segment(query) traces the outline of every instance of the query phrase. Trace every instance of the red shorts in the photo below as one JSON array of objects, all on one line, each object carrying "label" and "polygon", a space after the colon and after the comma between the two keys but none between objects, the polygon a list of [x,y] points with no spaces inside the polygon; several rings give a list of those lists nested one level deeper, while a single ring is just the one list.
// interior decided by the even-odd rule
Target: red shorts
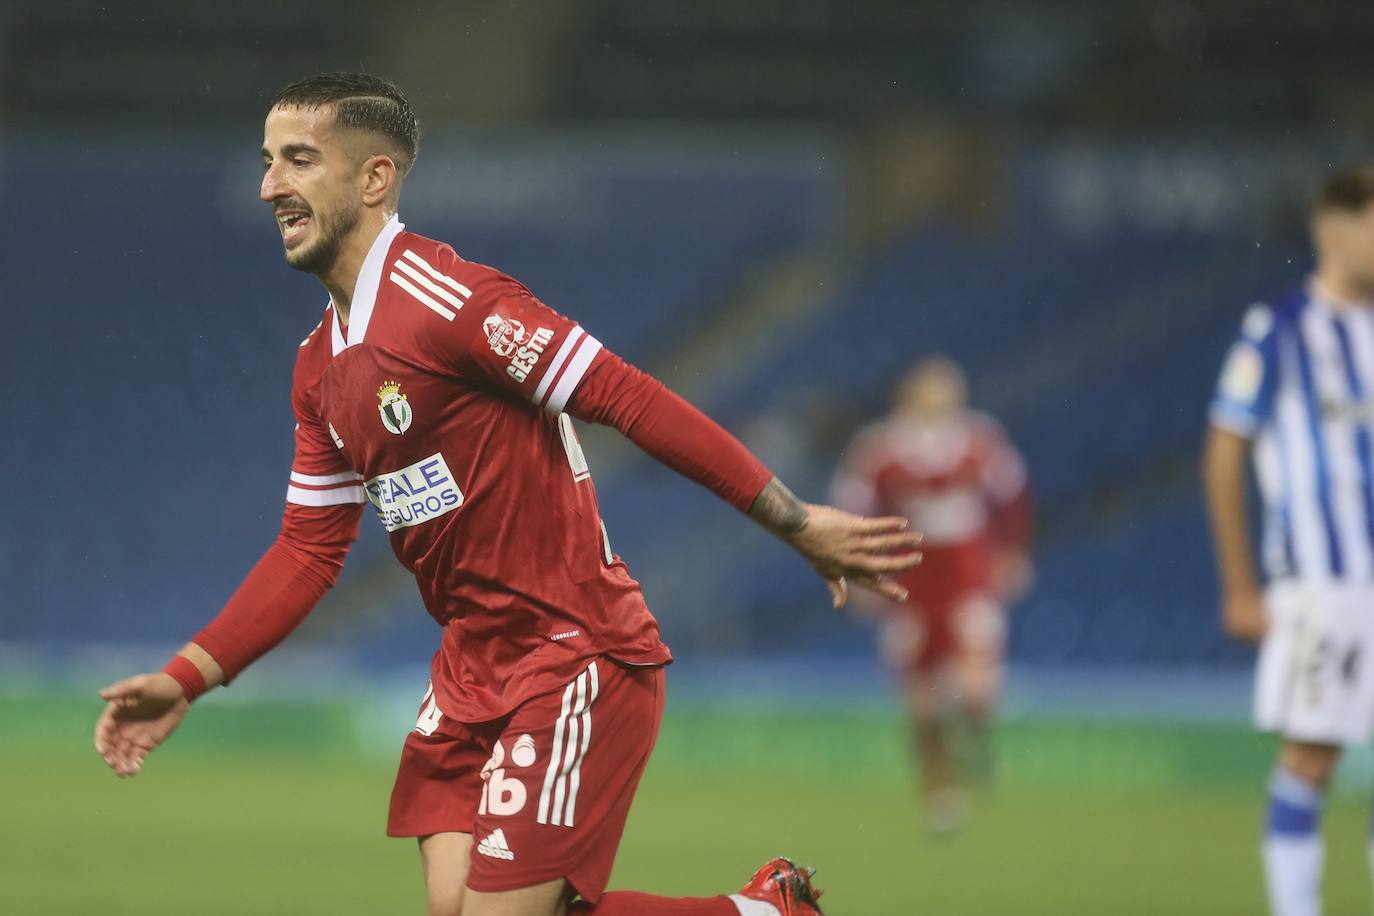
[{"label": "red shorts", "polygon": [[1002,654],[1005,641],[1005,613],[1003,608],[985,593],[970,592],[944,603],[915,605],[909,603],[894,607],[883,623],[882,648],[884,658],[891,667],[911,677],[932,673],[950,659],[974,653]]},{"label": "red shorts", "polygon": [[910,591],[906,602],[893,606],[883,625],[882,650],[887,664],[911,677],[930,673],[952,657],[974,652],[1002,653],[1005,640],[1005,611],[994,597],[992,555],[979,541],[971,544],[925,548],[922,564],[899,580]]},{"label": "red shorts", "polygon": [[474,835],[467,886],[482,892],[513,890],[564,877],[584,899],[596,903],[605,889],[635,790],[655,744],[664,706],[664,674],[661,668],[624,666],[600,657],[565,689],[529,699],[503,720],[469,725],[448,720],[436,707],[431,689],[423,702],[418,723],[405,742],[390,806],[387,835],[402,837],[457,831]]}]

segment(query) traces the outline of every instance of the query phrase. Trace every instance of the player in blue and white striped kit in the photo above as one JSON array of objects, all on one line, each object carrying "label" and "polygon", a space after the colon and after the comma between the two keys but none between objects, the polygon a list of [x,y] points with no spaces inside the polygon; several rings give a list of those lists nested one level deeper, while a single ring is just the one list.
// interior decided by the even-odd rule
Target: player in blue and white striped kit
[{"label": "player in blue and white striped kit", "polygon": [[[1321,911],[1322,849],[1320,823],[1323,795],[1343,747],[1367,740],[1374,731],[1374,164],[1334,173],[1323,184],[1311,209],[1316,272],[1290,295],[1250,308],[1227,358],[1211,408],[1204,476],[1220,575],[1224,624],[1231,636],[1261,643],[1255,686],[1255,719],[1260,728],[1280,734],[1281,744],[1270,788],[1263,855],[1270,905],[1275,916],[1314,916]],[[1253,559],[1246,508],[1246,465],[1252,460],[1264,514],[1262,551],[1266,585],[1262,590]]]}]

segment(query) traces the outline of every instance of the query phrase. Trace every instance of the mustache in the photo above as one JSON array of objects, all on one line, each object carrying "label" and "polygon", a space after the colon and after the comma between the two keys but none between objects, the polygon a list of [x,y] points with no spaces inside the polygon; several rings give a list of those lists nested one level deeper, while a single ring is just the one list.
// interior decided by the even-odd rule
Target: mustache
[{"label": "mustache", "polygon": [[291,200],[274,202],[273,207],[274,214],[279,214],[286,211],[293,211],[298,210],[310,213],[314,212],[304,200],[298,199]]}]

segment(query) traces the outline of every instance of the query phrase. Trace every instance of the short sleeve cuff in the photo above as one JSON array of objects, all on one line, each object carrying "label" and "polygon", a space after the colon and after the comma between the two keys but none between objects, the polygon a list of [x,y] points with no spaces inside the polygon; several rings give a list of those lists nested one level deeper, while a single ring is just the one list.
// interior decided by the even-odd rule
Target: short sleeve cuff
[{"label": "short sleeve cuff", "polygon": [[1259,420],[1252,412],[1240,406],[1222,401],[1214,402],[1209,412],[1209,420],[1212,425],[1219,428],[1245,438],[1252,438],[1259,425]]}]

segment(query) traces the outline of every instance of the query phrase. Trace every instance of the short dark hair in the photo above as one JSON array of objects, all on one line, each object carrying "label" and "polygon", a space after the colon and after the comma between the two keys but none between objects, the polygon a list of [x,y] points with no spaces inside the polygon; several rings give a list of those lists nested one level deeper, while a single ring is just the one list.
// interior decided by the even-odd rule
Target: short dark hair
[{"label": "short dark hair", "polygon": [[1330,212],[1358,212],[1374,201],[1374,163],[1362,163],[1341,169],[1332,173],[1323,181],[1313,202],[1313,214],[1319,214]]},{"label": "short dark hair", "polygon": [[408,100],[399,88],[387,80],[361,72],[328,72],[311,76],[292,83],[280,90],[271,100],[269,109],[281,106],[315,108],[331,104],[335,106],[335,123],[344,127],[371,132],[386,138],[393,145],[397,167],[402,176],[408,173],[418,155],[421,128]]}]

